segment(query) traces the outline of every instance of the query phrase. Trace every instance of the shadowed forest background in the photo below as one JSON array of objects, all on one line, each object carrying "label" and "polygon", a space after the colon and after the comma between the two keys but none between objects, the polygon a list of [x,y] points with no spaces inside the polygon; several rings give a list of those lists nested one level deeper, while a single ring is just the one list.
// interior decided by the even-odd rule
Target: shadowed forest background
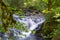
[{"label": "shadowed forest background", "polygon": [[[0,32],[7,32],[8,30],[8,28],[13,27],[17,28],[15,29],[27,30],[21,27],[23,27],[22,22],[19,26],[18,24],[20,24],[16,22],[13,18],[13,14],[19,15],[20,16],[24,14],[26,9],[27,11],[29,9],[33,11],[33,12],[37,11],[43,14],[45,18],[45,21],[42,25],[42,29],[39,34],[42,33],[43,37],[47,40],[60,40],[60,0],[0,0]],[[28,15],[27,13],[26,15]],[[1,24],[1,22],[2,22],[2,23]]]}]

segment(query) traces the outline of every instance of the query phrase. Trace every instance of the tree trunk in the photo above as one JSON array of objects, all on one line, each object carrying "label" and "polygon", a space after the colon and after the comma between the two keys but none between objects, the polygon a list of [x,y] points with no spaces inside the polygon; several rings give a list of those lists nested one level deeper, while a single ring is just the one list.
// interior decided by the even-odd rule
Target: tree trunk
[{"label": "tree trunk", "polygon": [[52,4],[52,0],[48,0],[48,11],[52,10],[51,9]]}]

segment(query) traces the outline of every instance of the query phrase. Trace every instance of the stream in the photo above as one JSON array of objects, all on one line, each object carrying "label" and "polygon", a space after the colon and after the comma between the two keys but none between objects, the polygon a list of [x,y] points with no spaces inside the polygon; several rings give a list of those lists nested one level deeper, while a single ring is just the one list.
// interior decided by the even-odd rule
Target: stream
[{"label": "stream", "polygon": [[[31,31],[33,31],[31,30],[36,31],[41,28],[42,23],[45,21],[44,16],[37,16],[39,15],[31,16],[24,16],[23,18],[19,18],[19,16],[14,14],[13,16],[14,20],[18,21],[16,22],[24,23],[25,27],[26,25],[28,29],[28,32],[23,31],[19,30],[14,29],[16,28],[12,28],[8,29],[10,30],[10,38],[12,39],[8,39],[11,40],[43,40],[45,39],[41,36],[42,37],[37,37],[34,33],[33,35]],[[8,40],[7,34],[5,33],[3,34],[2,35],[1,40]],[[41,26],[38,26],[39,25]],[[37,27],[38,27],[38,28],[37,29]]]}]

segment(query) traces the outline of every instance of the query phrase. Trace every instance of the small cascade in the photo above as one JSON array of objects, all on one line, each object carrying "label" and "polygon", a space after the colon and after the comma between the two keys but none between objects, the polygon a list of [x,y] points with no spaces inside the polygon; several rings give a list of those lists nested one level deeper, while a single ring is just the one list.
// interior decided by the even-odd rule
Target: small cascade
[{"label": "small cascade", "polygon": [[[31,31],[33,31],[33,30],[38,30],[36,29],[38,27],[38,25],[41,25],[45,20],[43,16],[40,17],[40,16],[36,15],[36,16],[25,16],[23,18],[19,18],[19,16],[14,14],[13,16],[14,20],[16,20],[17,22],[24,23],[25,26],[28,26],[26,27],[28,31],[28,32],[22,31],[22,30],[17,30],[15,28],[9,28],[10,33],[9,33],[10,35],[9,36],[11,38],[10,40],[36,40],[35,37],[31,36],[32,33]],[[2,37],[2,40],[8,40],[8,36],[5,34]],[[41,26],[40,27],[41,28]],[[40,29],[38,28],[38,29]],[[31,37],[31,38],[30,38]],[[33,38],[32,38],[33,37]],[[33,39],[34,38],[34,39]]]},{"label": "small cascade", "polygon": [[41,25],[45,20],[44,17],[41,17],[37,16],[39,17],[35,16],[27,16],[29,17],[25,16],[24,18],[20,18],[16,15],[14,14],[13,16],[15,21],[16,19],[17,22],[21,22],[25,24],[28,28],[28,32],[21,31],[23,32],[20,32],[24,35],[26,35],[26,37],[30,36],[32,30],[34,30],[39,26],[37,25]]}]

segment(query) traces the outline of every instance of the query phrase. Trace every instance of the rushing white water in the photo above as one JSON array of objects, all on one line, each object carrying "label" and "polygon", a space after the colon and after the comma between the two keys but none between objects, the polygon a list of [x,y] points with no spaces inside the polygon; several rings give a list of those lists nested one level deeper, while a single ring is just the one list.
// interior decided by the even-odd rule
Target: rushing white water
[{"label": "rushing white water", "polygon": [[17,15],[13,15],[15,21],[16,19],[17,22],[21,22],[25,24],[28,28],[28,32],[21,31],[23,32],[20,32],[24,35],[26,35],[26,37],[30,36],[31,32],[31,30],[33,30],[37,28],[39,24],[40,25],[45,21],[44,17],[39,17],[35,16],[31,17],[32,16],[27,16],[23,18],[19,18]]},{"label": "rushing white water", "polygon": [[[19,18],[19,16],[14,14],[13,16],[14,20],[18,21],[17,22],[23,23],[25,24],[23,25],[28,27],[24,27],[28,29],[28,32],[23,31],[19,30],[14,29],[16,28],[11,28],[9,29],[10,33],[10,36],[11,40],[30,40],[31,39],[32,40],[36,40],[36,39],[31,36],[31,35],[31,31],[36,29],[38,26],[39,25],[41,25],[45,20],[43,16],[37,16],[39,15],[35,16],[24,16],[23,18]],[[8,40],[8,38],[7,34],[2,34],[2,40]],[[30,35],[31,37],[30,39]],[[41,26],[40,27],[41,29]],[[39,28],[38,27],[38,29],[39,29]],[[14,38],[15,36],[15,39]]]}]

